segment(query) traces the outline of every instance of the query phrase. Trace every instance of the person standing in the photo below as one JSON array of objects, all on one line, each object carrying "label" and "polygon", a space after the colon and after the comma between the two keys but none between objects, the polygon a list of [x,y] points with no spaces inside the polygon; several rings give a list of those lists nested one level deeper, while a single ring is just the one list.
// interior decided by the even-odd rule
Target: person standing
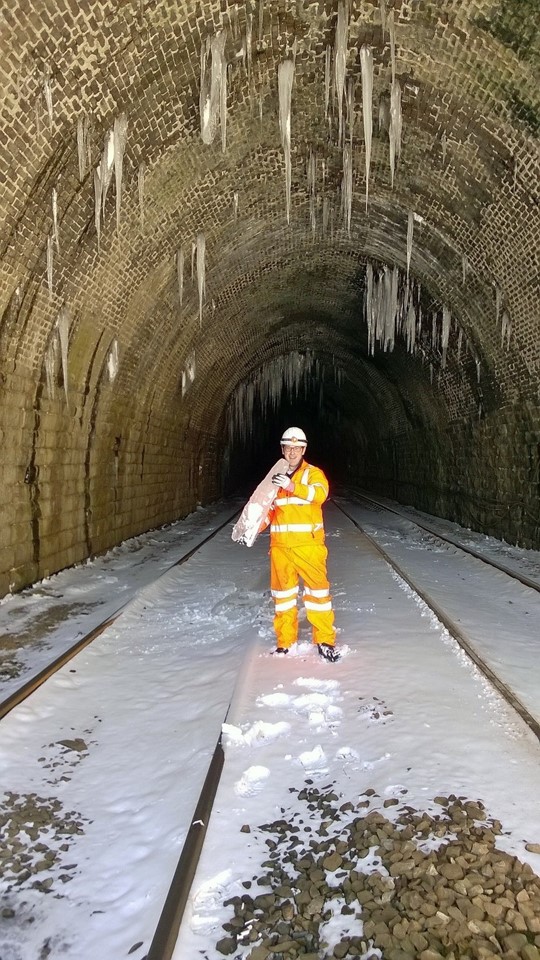
[{"label": "person standing", "polygon": [[322,505],[328,496],[329,488],[324,472],[304,459],[307,443],[305,432],[296,426],[285,430],[281,439],[282,454],[289,464],[287,472],[275,475],[271,480],[279,489],[263,528],[270,526],[271,591],[275,606],[274,625],[277,638],[276,654],[286,654],[297,640],[299,579],[304,582],[303,599],[307,617],[312,627],[313,642],[317,645],[319,656],[332,663],[340,658],[335,646],[334,616],[326,567],[328,550],[325,545]]}]

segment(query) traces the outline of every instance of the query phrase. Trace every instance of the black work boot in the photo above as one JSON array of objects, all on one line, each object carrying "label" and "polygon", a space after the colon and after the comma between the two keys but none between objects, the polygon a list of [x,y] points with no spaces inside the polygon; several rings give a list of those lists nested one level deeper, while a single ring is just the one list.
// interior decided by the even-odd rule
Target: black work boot
[{"label": "black work boot", "polygon": [[287,654],[288,652],[288,648],[280,647],[278,646],[273,652],[273,653],[278,654]]},{"label": "black work boot", "polygon": [[326,643],[321,643],[317,645],[318,649],[319,656],[329,662],[337,662],[340,658],[340,654],[336,650],[334,646]]}]

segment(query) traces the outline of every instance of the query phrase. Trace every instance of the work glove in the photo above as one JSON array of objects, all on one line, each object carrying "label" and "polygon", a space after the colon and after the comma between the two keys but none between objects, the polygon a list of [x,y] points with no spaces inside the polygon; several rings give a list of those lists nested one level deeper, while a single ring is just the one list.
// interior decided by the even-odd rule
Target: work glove
[{"label": "work glove", "polygon": [[287,474],[279,473],[272,477],[273,484],[277,486],[282,488],[288,492],[291,492],[294,488],[294,484],[288,476]]}]

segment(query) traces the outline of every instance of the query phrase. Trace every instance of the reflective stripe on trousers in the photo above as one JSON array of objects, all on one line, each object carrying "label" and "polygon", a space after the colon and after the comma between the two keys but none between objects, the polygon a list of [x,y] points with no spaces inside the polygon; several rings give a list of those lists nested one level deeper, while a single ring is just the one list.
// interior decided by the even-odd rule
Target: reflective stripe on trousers
[{"label": "reflective stripe on trousers", "polygon": [[324,543],[314,542],[296,547],[272,546],[270,551],[271,565],[271,589],[275,604],[274,626],[276,633],[278,646],[289,647],[297,640],[298,620],[297,599],[299,577],[304,581],[303,599],[307,617],[312,627],[313,642],[333,644],[335,639],[334,618],[326,570],[327,549]]}]

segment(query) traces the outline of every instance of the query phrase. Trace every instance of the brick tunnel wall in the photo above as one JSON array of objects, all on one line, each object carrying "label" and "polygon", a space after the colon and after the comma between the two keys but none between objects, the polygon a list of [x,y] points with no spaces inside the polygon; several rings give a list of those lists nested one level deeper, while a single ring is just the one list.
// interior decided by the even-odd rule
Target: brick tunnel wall
[{"label": "brick tunnel wall", "polygon": [[[310,354],[320,365],[305,368],[323,386],[300,411],[316,433],[331,438],[324,451],[349,486],[365,486],[511,541],[539,547],[540,351],[540,182],[537,0],[310,0],[231,3],[221,0],[50,1],[14,1],[0,13],[0,73],[3,143],[0,158],[0,486],[0,595],[106,549],[123,539],[179,517],[220,495],[231,453],[230,400],[264,388],[264,370]],[[285,176],[286,115],[279,96],[278,69],[286,59],[292,62],[290,215],[286,215]],[[280,414],[261,401],[260,411],[280,430]],[[373,60],[372,95],[367,97],[366,49]],[[367,128],[372,113],[371,168],[366,177]],[[214,63],[214,93],[201,76],[201,51],[208,80]],[[233,448],[254,444],[253,429]],[[226,76],[226,97],[214,94]]]}]

